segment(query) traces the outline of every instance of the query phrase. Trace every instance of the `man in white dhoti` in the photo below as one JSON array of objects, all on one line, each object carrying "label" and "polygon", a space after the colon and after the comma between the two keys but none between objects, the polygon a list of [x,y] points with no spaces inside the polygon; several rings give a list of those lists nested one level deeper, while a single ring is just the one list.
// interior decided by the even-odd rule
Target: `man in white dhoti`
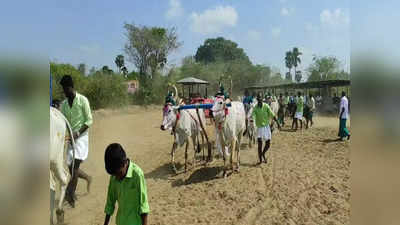
[{"label": "man in white dhoti", "polygon": [[[91,111],[88,99],[84,96],[75,91],[72,76],[66,75],[61,78],[60,84],[63,88],[64,93],[67,99],[62,102],[60,107],[62,112],[70,124],[72,129],[75,142],[75,156],[73,177],[68,185],[65,198],[71,206],[74,207],[76,198],[75,192],[78,181],[78,177],[87,180],[87,190],[89,193],[92,178],[79,168],[81,163],[88,158],[89,142],[89,133],[88,135],[89,128],[92,124],[92,118]],[[67,162],[71,173],[72,167],[71,169],[73,155],[71,146],[69,144],[67,154]]]},{"label": "man in white dhoti", "polygon": [[[257,129],[258,152],[259,162],[256,164],[261,164],[262,162],[267,163],[267,160],[265,155],[269,148],[270,148],[271,132],[270,125],[273,118],[278,125],[278,129],[280,129],[280,126],[274,113],[268,104],[262,102],[262,96],[258,95],[260,96],[257,96],[257,100],[258,102],[256,107],[254,107],[252,114],[253,119],[255,122]],[[263,141],[265,141],[265,145],[263,151],[262,148]]]}]

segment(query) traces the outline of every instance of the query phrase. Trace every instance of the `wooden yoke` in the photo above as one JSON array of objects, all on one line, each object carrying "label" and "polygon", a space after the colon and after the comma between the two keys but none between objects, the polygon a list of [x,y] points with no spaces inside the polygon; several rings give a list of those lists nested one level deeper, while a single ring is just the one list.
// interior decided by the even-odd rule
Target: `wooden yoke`
[{"label": "wooden yoke", "polygon": [[208,155],[207,159],[209,162],[212,161],[212,147],[207,134],[206,130],[203,125],[199,112],[199,108],[197,106],[196,108],[196,112],[198,116],[200,125],[202,129],[207,142],[208,151]]}]

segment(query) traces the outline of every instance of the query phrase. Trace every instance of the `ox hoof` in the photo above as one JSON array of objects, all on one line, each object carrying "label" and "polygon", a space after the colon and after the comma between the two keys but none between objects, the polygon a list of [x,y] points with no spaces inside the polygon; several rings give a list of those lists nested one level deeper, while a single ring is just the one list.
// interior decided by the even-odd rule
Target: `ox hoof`
[{"label": "ox hoof", "polygon": [[57,220],[57,224],[63,224],[64,222],[64,211],[60,209],[57,209],[56,212]]}]

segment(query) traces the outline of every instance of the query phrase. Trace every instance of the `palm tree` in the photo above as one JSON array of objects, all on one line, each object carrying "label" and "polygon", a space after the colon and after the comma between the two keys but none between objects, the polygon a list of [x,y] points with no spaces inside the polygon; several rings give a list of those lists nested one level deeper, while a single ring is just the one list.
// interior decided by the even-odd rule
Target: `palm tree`
[{"label": "palm tree", "polygon": [[115,58],[115,63],[116,63],[118,70],[119,68],[119,73],[121,73],[122,66],[123,68],[124,66],[124,56],[122,55],[117,55],[116,60]]},{"label": "palm tree", "polygon": [[287,51],[286,53],[285,60],[286,67],[290,70],[289,71],[286,76],[285,78],[288,80],[292,80],[291,71],[291,70],[293,66],[293,55],[291,51]]},{"label": "palm tree", "polygon": [[301,64],[300,54],[301,56],[302,54],[297,47],[294,47],[292,52],[292,56],[293,64],[295,71],[295,75],[297,74],[297,70],[296,69],[299,64]]}]

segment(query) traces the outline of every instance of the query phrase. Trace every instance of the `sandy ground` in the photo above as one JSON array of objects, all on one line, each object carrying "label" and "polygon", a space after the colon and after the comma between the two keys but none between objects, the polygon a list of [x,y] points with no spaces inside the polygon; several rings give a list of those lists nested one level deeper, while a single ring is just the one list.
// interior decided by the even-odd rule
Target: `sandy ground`
[{"label": "sandy ground", "polygon": [[[271,149],[268,153],[268,163],[261,166],[255,166],[257,159],[256,147],[248,148],[248,140],[244,139],[241,150],[241,170],[225,179],[221,178],[223,159],[218,159],[204,168],[198,157],[197,166],[186,173],[173,174],[170,165],[170,151],[173,139],[169,132],[160,130],[161,116],[161,107],[140,108],[133,107],[128,109],[116,111],[107,110],[97,111],[94,115],[94,124],[90,131],[90,149],[89,158],[81,167],[94,177],[91,193],[86,195],[86,185],[84,181],[79,181],[77,192],[79,198],[74,209],[66,205],[65,223],[72,225],[86,225],[103,224],[105,199],[109,178],[105,171],[103,155],[107,145],[114,142],[120,142],[127,152],[128,156],[143,169],[147,181],[149,202],[151,211],[149,218],[150,224],[219,224],[241,224],[245,225],[258,224],[350,224],[350,159],[349,142],[336,142],[338,122],[337,118],[315,117],[315,127],[308,130],[293,132],[286,125],[281,132],[274,132]],[[177,151],[178,170],[183,171],[184,152],[182,148]],[[190,146],[189,157],[193,158],[193,150]],[[212,133],[210,139],[215,140]]]}]

